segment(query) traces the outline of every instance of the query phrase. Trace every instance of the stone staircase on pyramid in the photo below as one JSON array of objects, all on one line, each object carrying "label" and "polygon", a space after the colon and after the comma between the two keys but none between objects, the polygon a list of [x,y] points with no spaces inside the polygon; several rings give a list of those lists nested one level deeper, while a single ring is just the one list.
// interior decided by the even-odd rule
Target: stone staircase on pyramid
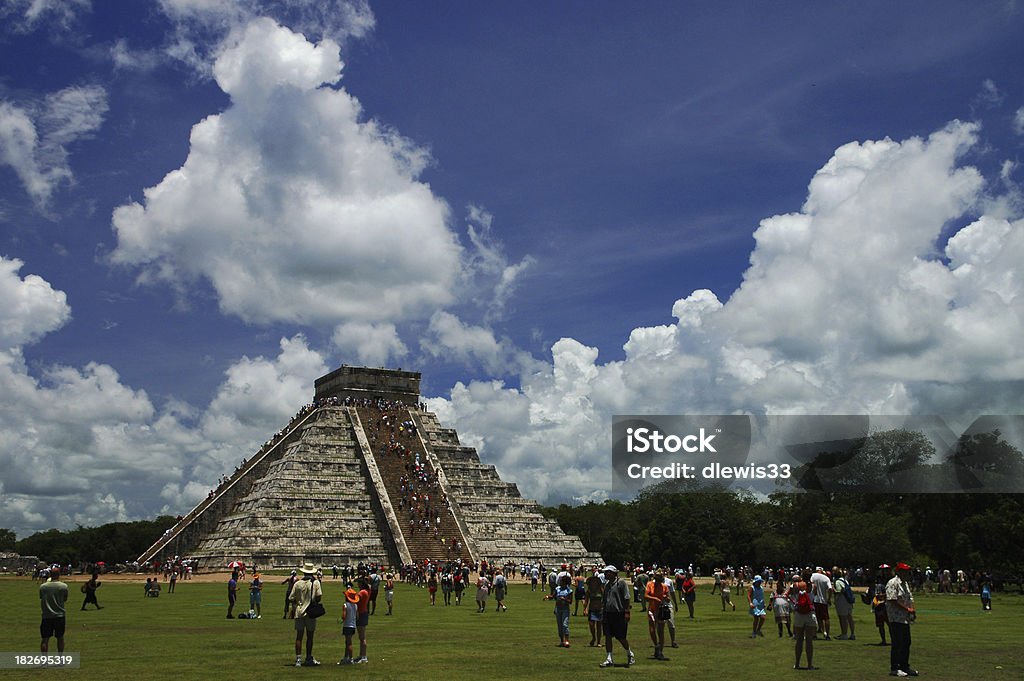
[{"label": "stone staircase on pyramid", "polygon": [[[566,535],[555,522],[543,517],[536,502],[523,499],[515,485],[501,480],[493,466],[482,464],[474,449],[461,446],[454,430],[441,427],[435,415],[419,404],[419,373],[345,366],[317,380],[314,404],[297,415],[281,433],[138,558],[140,563],[179,556],[194,558],[202,569],[218,569],[235,560],[266,567],[292,567],[309,560],[325,565],[365,562],[394,565],[431,560],[506,561],[600,563],[600,556],[587,552],[578,537]],[[411,461],[420,463],[415,502],[401,484],[411,482]],[[430,521],[425,527],[426,509],[422,495],[429,496]]]}]

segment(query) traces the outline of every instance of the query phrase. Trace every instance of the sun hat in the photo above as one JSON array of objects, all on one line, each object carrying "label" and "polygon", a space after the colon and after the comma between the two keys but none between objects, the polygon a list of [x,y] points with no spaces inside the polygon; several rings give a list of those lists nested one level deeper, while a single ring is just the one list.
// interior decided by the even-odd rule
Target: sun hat
[{"label": "sun hat", "polygon": [[358,594],[355,590],[350,587],[344,593],[345,597],[347,601],[353,603],[357,603],[359,599]]},{"label": "sun hat", "polygon": [[896,569],[899,570],[910,570],[912,569],[910,565],[909,565],[905,563],[901,562],[897,564]]},{"label": "sun hat", "polygon": [[752,579],[753,583],[757,583],[762,582],[764,581],[762,576],[761,575],[757,575]]},{"label": "sun hat", "polygon": [[607,565],[603,568],[602,572],[612,572],[617,573],[618,569],[613,565]]},{"label": "sun hat", "polygon": [[307,562],[299,569],[303,574],[310,575],[316,574],[319,568],[315,566],[312,562]]}]

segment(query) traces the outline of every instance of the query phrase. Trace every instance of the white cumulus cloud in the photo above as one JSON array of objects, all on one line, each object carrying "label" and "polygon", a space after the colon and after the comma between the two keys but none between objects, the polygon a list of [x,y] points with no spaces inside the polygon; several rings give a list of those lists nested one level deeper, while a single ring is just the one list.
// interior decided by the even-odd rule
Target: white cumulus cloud
[{"label": "white cumulus cloud", "polygon": [[[765,218],[754,232],[756,244],[741,286],[724,303],[708,290],[698,290],[673,304],[674,323],[637,328],[629,332],[624,359],[600,363],[597,350],[566,338],[553,345],[550,365],[522,372],[517,389],[488,381],[457,385],[448,397],[430,400],[441,416],[529,495],[551,502],[590,498],[611,486],[611,417],[616,414],[710,413],[809,414],[945,414],[970,419],[984,413],[1020,413],[1024,372],[1024,298],[1019,263],[1024,261],[1024,219],[1007,213],[1014,201],[1001,201],[978,170],[961,162],[966,151],[979,144],[979,126],[956,121],[926,138],[869,141],[841,146],[812,178],[804,205],[797,212]],[[946,238],[950,224],[964,225]]]},{"label": "white cumulus cloud", "polygon": [[342,75],[337,45],[328,39],[316,44],[268,19],[257,19],[235,32],[213,67],[219,84],[233,99],[227,111],[210,116],[193,127],[190,152],[185,164],[145,191],[145,201],[116,208],[112,221],[119,240],[113,261],[141,268],[143,280],[182,284],[205,278],[213,285],[223,311],[253,322],[290,321],[303,323],[392,322],[429,315],[430,311],[451,301],[460,267],[460,246],[447,224],[448,206],[417,178],[427,160],[426,152],[376,122],[363,120],[359,101],[335,85]]},{"label": "white cumulus cloud", "polygon": [[41,101],[22,106],[9,102],[0,101],[0,163],[10,166],[18,177],[26,191],[40,209],[47,209],[53,192],[62,184],[73,181],[68,148],[72,143],[89,136],[101,126],[108,109],[106,90],[99,86],[72,86],[48,95]]},{"label": "white cumulus cloud", "polygon": [[112,366],[91,362],[80,368],[63,365],[31,366],[24,360],[23,349],[49,333],[57,332],[72,315],[64,294],[37,275],[19,275],[23,262],[0,257],[0,468],[5,471],[0,492],[0,526],[14,529],[19,536],[50,527],[66,528],[185,512],[205,497],[208,490],[292,418],[300,406],[311,401],[313,381],[328,370],[321,354],[311,350],[302,336],[282,339],[277,357],[243,357],[229,367],[214,399],[202,411],[172,399],[158,408],[144,391],[127,386]]}]

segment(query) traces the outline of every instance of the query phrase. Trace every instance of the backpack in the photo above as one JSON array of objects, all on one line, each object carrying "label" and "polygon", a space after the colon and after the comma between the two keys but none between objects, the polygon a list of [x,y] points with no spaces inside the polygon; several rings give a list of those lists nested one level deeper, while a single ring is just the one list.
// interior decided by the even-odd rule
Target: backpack
[{"label": "backpack", "polygon": [[800,590],[795,603],[795,610],[799,613],[804,614],[808,614],[814,611],[813,603],[809,594],[806,590]]},{"label": "backpack", "polygon": [[851,605],[855,603],[856,598],[849,583],[845,578],[841,578],[843,583],[842,587],[841,592],[846,601]]}]

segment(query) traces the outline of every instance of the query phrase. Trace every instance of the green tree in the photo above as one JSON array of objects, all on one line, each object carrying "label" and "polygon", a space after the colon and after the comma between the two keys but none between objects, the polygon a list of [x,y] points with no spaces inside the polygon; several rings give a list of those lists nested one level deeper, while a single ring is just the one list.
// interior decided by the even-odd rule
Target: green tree
[{"label": "green tree", "polygon": [[0,551],[12,551],[15,549],[16,541],[16,533],[7,528],[0,528]]}]

